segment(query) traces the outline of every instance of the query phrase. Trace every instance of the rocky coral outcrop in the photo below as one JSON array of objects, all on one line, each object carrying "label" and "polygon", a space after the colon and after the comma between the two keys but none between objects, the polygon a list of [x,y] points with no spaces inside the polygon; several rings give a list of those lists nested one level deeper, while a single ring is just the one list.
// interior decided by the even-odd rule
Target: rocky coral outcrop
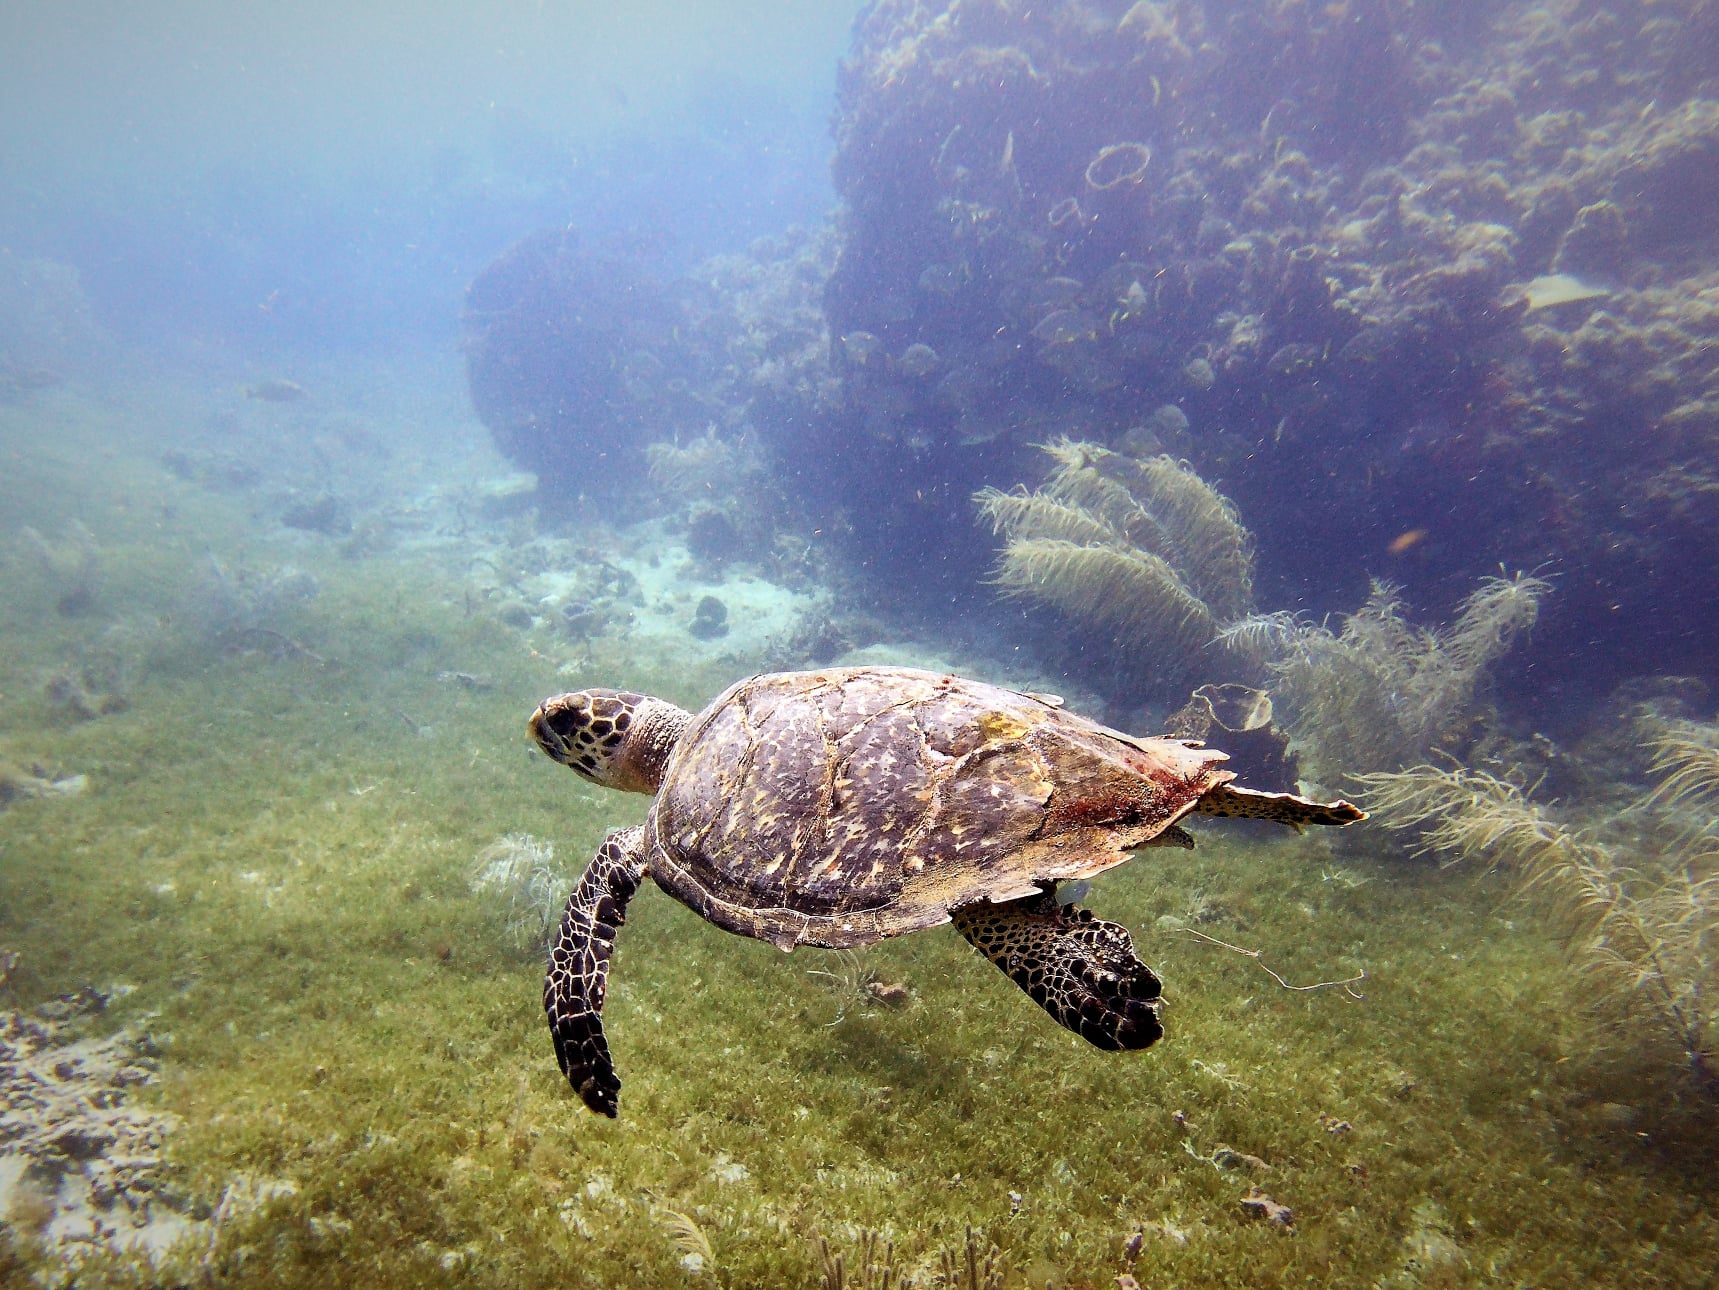
[{"label": "rocky coral outcrop", "polygon": [[[1103,1],[1020,7],[997,0],[881,0],[862,15],[842,77],[835,172],[844,244],[826,296],[849,433],[835,444],[842,474],[866,478],[881,495],[861,515],[867,551],[919,544],[907,563],[963,543],[956,523],[900,525],[908,500],[1031,476],[1020,446],[1065,432],[1116,445],[1156,405],[1179,409],[1187,431],[1162,445],[1222,483],[1260,539],[1262,597],[1332,608],[1359,595],[1367,574],[1393,573],[1442,610],[1498,562],[1559,567],[1567,590],[1559,617],[1606,624],[1608,656],[1628,666],[1635,633],[1701,667],[1692,627],[1719,614],[1719,585],[1700,556],[1719,533],[1714,434],[1719,426],[1715,250],[1719,245],[1719,21],[1697,0],[1600,5],[1584,0],[1458,7]],[[1563,275],[1580,289],[1527,290],[1545,275]],[[1393,538],[1418,529],[1427,538],[1393,552]]]},{"label": "rocky coral outcrop", "polygon": [[474,399],[505,450],[541,474],[547,501],[637,480],[643,446],[715,434],[766,446],[797,506],[901,599],[945,604],[983,581],[987,546],[969,500],[978,489],[1036,483],[1046,469],[1032,445],[1066,438],[1184,459],[1229,496],[1258,540],[1260,601],[1328,612],[1356,604],[1376,575],[1400,580],[1431,611],[1444,614],[1497,565],[1557,569],[1562,593],[1536,648],[1597,661],[1605,676],[1560,663],[1561,680],[1602,690],[1647,659],[1659,670],[1719,671],[1707,624],[1719,615],[1719,361],[1719,20],[1706,0],[1489,0],[1461,6],[1238,0],[878,0],[861,13],[840,76],[833,175],[843,203],[834,229],[789,234],[666,283],[556,232],[529,238],[473,284],[467,319]]}]

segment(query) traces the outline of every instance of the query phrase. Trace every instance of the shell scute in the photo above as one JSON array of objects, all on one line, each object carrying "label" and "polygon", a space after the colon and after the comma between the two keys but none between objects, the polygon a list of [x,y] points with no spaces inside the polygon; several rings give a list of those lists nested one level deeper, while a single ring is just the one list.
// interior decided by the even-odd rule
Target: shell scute
[{"label": "shell scute", "polygon": [[876,679],[869,681],[861,679],[846,683],[839,678],[820,677],[822,683],[813,697],[824,717],[825,728],[831,741],[840,741],[862,726],[893,710],[915,707],[933,692],[932,686],[914,679],[904,679],[898,684],[882,684]]},{"label": "shell scute", "polygon": [[[974,752],[982,745],[993,740],[986,727],[995,728],[996,721],[1008,711],[1004,705],[1011,697],[1007,691],[973,694],[975,687],[958,691],[940,690],[915,707],[916,721],[928,747],[944,757],[959,758]],[[987,685],[983,691],[993,691]]]}]

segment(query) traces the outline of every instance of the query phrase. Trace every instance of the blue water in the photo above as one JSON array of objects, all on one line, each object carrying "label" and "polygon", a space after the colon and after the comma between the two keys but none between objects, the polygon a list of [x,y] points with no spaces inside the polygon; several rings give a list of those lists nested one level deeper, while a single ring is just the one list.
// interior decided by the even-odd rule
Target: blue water
[{"label": "blue water", "polygon": [[674,268],[825,213],[833,202],[827,167],[833,67],[845,44],[854,4],[341,4],[79,4],[7,7],[0,28],[0,238],[13,252],[73,263],[104,317],[126,332],[160,328],[252,344],[339,348],[451,335],[461,292],[480,266],[524,232],[543,225],[599,226]]}]

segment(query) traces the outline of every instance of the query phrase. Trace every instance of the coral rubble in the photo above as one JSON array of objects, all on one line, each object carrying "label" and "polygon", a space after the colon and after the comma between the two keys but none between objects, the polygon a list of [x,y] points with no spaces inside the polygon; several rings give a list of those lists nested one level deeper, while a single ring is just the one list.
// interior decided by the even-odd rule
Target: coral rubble
[{"label": "coral rubble", "polygon": [[0,1215],[35,1242],[69,1259],[98,1250],[142,1252],[158,1256],[208,1224],[174,1182],[163,1149],[174,1126],[174,1117],[133,1104],[132,1090],[155,1080],[156,1052],[148,1034],[130,1030],[100,1039],[84,1033],[84,1019],[106,1007],[107,995],[87,990],[40,1006],[32,1013],[0,1012]]}]

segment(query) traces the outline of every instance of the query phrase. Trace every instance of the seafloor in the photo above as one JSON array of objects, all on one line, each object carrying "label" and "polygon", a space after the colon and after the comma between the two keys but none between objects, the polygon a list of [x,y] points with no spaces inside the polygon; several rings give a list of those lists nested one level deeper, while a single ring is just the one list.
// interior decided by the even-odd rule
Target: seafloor
[{"label": "seafloor", "polygon": [[[539,1003],[541,968],[502,897],[472,880],[488,858],[535,845],[568,884],[608,827],[641,819],[646,802],[587,788],[526,745],[522,721],[542,695],[588,683],[630,686],[694,705],[773,658],[773,641],[820,593],[779,588],[745,566],[700,570],[663,528],[595,511],[561,533],[536,530],[448,374],[298,371],[309,397],[282,406],[153,376],[118,390],[47,389],[0,405],[0,746],[10,785],[0,817],[0,1033],[8,1047],[0,1280],[75,1284],[507,1286],[938,1284],[949,1251],[953,1284],[1207,1286],[1700,1286],[1719,1264],[1711,1115],[1667,1060],[1605,1009],[1507,877],[1413,862],[1367,825],[1338,838],[1202,823],[1197,851],[1151,851],[1098,881],[1086,903],[1130,928],[1167,985],[1166,1039],[1147,1054],[1105,1055],[1054,1026],[947,927],[852,955],[779,952],[717,931],[651,888],[640,893],[620,942],[607,1017],[624,1089],[618,1122],[587,1113],[556,1070]],[[584,636],[555,611],[593,567],[632,574],[635,620]],[[329,478],[363,505],[356,525],[278,522]],[[939,642],[882,642],[865,656],[960,666],[1022,684],[995,659],[938,656]],[[686,630],[708,593],[731,606],[731,633],[702,641]],[[54,1099],[69,1128],[23,1152],[20,1129]],[[135,1234],[171,1247],[118,1255]]]}]

